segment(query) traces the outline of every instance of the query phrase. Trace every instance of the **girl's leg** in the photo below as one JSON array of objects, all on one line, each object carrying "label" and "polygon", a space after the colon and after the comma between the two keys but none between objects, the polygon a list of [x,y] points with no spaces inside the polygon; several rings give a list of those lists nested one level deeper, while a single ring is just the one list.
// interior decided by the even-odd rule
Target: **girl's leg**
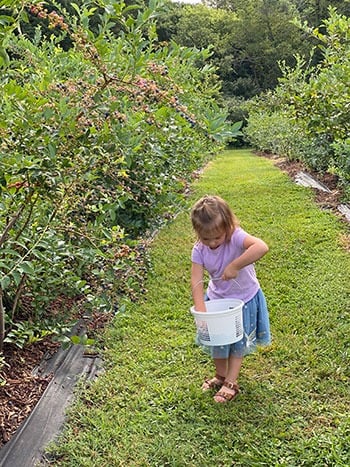
[{"label": "girl's leg", "polygon": [[223,403],[234,398],[239,392],[239,388],[237,382],[241,367],[243,359],[243,357],[238,357],[230,356],[228,360],[228,365],[226,375],[225,382],[221,389],[218,391],[214,397],[215,402]]},{"label": "girl's leg", "polygon": [[214,362],[216,371],[216,374],[221,376],[225,378],[227,377],[228,365],[229,359],[225,358],[214,358]]},{"label": "girl's leg", "polygon": [[238,357],[230,356],[228,360],[228,367],[226,375],[226,380],[235,383],[237,383],[238,378],[240,371],[243,359],[243,357]]}]

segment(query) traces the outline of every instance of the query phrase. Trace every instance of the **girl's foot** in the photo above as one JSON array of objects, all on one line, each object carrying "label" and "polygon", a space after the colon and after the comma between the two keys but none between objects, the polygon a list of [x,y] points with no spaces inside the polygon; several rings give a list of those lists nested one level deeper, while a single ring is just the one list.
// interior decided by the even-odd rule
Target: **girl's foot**
[{"label": "girl's foot", "polygon": [[228,381],[224,381],[221,388],[216,394],[214,397],[215,402],[220,403],[225,403],[234,400],[239,393],[240,391],[239,387],[237,383]]},{"label": "girl's foot", "polygon": [[212,389],[216,389],[217,390],[221,388],[224,383],[225,379],[226,378],[216,374],[212,379],[206,379],[203,384],[202,387],[202,391],[204,391],[204,392]]}]

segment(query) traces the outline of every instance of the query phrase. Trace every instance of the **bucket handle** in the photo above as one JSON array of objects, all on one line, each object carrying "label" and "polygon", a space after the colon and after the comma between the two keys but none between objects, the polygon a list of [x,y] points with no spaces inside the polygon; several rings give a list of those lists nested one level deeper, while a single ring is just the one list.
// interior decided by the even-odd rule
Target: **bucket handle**
[{"label": "bucket handle", "polygon": [[[241,287],[239,283],[233,277],[231,280],[230,278],[227,282],[231,281],[235,283],[238,287],[239,288],[241,289]],[[220,277],[213,278],[211,277],[208,279],[214,281],[225,280]],[[204,283],[204,280],[202,279],[196,283],[193,287],[192,290],[196,288],[200,283]]]}]

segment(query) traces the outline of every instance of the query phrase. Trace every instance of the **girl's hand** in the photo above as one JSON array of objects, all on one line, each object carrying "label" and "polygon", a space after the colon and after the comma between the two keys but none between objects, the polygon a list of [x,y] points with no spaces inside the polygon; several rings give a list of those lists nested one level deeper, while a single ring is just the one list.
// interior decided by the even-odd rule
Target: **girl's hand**
[{"label": "girl's hand", "polygon": [[246,266],[253,263],[258,260],[267,253],[269,249],[266,243],[260,239],[252,236],[248,234],[244,240],[244,245],[245,251],[237,258],[226,266],[222,278],[225,280],[233,279],[237,277],[240,270],[241,269]]},{"label": "girl's hand", "polygon": [[223,280],[227,280],[234,279],[238,276],[239,271],[231,262],[225,269],[223,274],[222,277]]}]

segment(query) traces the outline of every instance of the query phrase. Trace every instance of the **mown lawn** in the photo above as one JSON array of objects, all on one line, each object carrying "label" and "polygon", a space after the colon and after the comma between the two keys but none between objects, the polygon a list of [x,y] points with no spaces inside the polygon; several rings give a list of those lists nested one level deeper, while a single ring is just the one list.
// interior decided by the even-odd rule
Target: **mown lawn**
[{"label": "mown lawn", "polygon": [[[347,228],[336,216],[317,207],[311,190],[297,186],[269,160],[254,156],[249,150],[226,151],[207,167],[200,179],[194,185],[188,208],[158,234],[152,245],[152,269],[148,281],[148,291],[142,302],[127,305],[125,313],[117,315],[112,326],[107,330],[103,344],[106,371],[88,388],[81,388],[69,415],[69,422],[58,445],[53,448],[57,466],[194,466],[350,466],[349,369],[350,342],[349,297],[350,257],[340,243]],[[194,344],[194,323],[189,311],[191,300],[189,281],[191,248],[194,239],[189,220],[190,205],[205,193],[218,194],[228,201],[240,219],[242,226],[252,234],[262,237],[270,245],[270,252],[256,266],[269,305],[273,339],[272,346],[245,359],[240,380],[242,393],[233,403],[220,405],[213,402],[211,394],[203,394],[200,388],[204,377],[212,374],[212,363]]]}]

